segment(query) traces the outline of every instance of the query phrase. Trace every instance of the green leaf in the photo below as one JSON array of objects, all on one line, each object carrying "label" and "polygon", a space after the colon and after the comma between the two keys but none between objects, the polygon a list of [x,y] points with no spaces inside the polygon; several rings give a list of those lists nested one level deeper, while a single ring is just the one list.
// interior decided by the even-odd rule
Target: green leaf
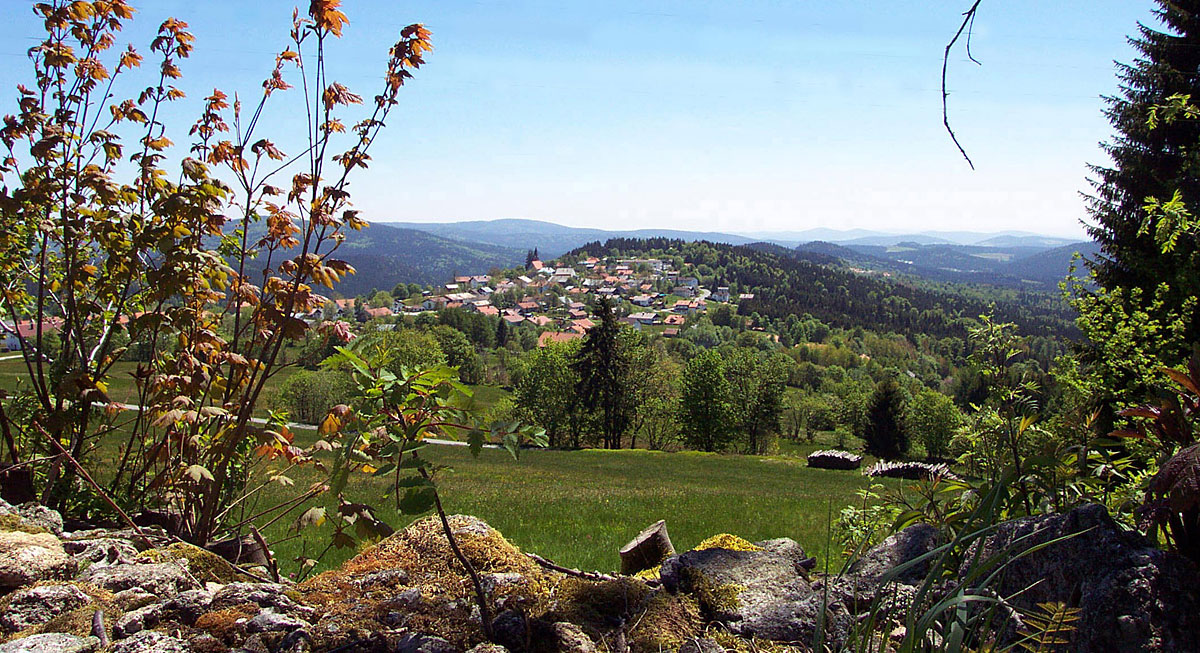
[{"label": "green leaf", "polygon": [[478,457],[486,441],[486,435],[481,429],[474,429],[469,433],[467,438],[470,451],[473,457]]},{"label": "green leaf", "polygon": [[435,506],[436,489],[430,486],[428,487],[412,487],[405,492],[399,503],[400,510],[406,514],[420,514],[428,511]]},{"label": "green leaf", "polygon": [[397,481],[396,486],[402,488],[419,488],[426,487],[430,488],[434,487],[432,482],[420,476],[415,475],[402,478]]},{"label": "green leaf", "polygon": [[388,463],[379,468],[374,472],[373,471],[372,476],[382,476],[387,474],[395,470],[396,466],[394,463]]}]

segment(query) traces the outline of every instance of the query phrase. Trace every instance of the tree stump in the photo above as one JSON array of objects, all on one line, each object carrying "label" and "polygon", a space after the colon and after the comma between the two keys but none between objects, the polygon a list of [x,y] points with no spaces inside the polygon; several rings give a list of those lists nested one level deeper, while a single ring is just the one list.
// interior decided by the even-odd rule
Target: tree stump
[{"label": "tree stump", "polygon": [[669,556],[674,555],[675,551],[667,531],[665,520],[660,520],[643,530],[632,540],[619,550],[621,561],[621,574],[630,575],[659,565]]}]

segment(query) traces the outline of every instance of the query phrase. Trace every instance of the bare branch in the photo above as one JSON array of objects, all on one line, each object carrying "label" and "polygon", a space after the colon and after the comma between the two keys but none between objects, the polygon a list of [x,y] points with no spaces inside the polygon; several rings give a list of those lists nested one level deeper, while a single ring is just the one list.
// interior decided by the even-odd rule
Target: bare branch
[{"label": "bare branch", "polygon": [[965,45],[968,59],[978,65],[982,64],[972,56],[970,49],[970,39],[977,10],[983,0],[975,0],[971,7],[963,14],[964,19],[957,32],[945,48],[943,62],[941,83],[943,116],[943,123],[952,140],[973,171],[975,169],[972,161],[959,141],[948,121],[947,99],[948,95],[946,81],[947,75],[948,61],[951,50],[966,30],[966,37]]}]

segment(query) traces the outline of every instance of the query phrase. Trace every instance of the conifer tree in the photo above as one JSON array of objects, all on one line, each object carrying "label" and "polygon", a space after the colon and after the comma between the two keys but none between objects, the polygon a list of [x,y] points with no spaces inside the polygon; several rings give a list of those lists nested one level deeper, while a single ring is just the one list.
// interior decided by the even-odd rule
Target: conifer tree
[{"label": "conifer tree", "polygon": [[[1141,23],[1130,41],[1139,54],[1133,64],[1118,64],[1121,92],[1107,99],[1106,115],[1117,132],[1113,140],[1104,146],[1113,163],[1091,166],[1094,195],[1088,198],[1088,210],[1095,223],[1088,233],[1102,245],[1102,252],[1092,266],[1099,284],[1106,290],[1142,290],[1129,309],[1160,311],[1180,306],[1200,288],[1200,250],[1194,237],[1182,238],[1173,251],[1164,252],[1155,238],[1155,228],[1143,229],[1149,197],[1166,203],[1178,192],[1191,215],[1200,215],[1200,120],[1151,121],[1151,114],[1176,94],[1189,95],[1193,104],[1200,99],[1200,0],[1157,0],[1159,7],[1154,13],[1162,24],[1162,30]],[[1193,308],[1184,337],[1173,342],[1150,343],[1162,361],[1182,357],[1190,342],[1200,341],[1200,314]],[[1167,284],[1166,300],[1159,309],[1151,308],[1160,284]]]},{"label": "conifer tree", "polygon": [[902,422],[904,410],[904,398],[898,383],[893,379],[886,379],[878,384],[868,404],[867,424],[864,435],[867,453],[886,459],[900,458],[909,449],[909,438]]},{"label": "conifer tree", "polygon": [[579,377],[577,394],[585,407],[599,411],[601,434],[605,448],[620,448],[622,437],[627,430],[632,417],[633,408],[630,394],[624,382],[627,363],[618,342],[619,326],[611,301],[603,296],[597,301],[593,311],[598,323],[589,329],[572,365]]}]

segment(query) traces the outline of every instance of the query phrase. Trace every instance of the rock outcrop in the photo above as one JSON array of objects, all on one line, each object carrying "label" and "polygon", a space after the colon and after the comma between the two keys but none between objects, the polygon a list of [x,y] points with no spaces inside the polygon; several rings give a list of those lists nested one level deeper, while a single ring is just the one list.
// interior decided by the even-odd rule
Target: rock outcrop
[{"label": "rock outcrop", "polygon": [[[476,605],[474,585],[449,547],[437,518],[424,518],[363,551],[340,567],[298,584],[260,582],[198,548],[179,543],[148,549],[129,532],[104,530],[53,534],[54,516],[29,509],[30,520],[0,504],[3,588],[0,592],[0,653],[53,651],[139,653],[378,651],[416,653],[592,652],[603,651],[715,653],[732,651],[807,649],[818,639],[831,646],[854,642],[854,630],[873,616],[881,624],[876,636],[904,636],[888,619],[904,615],[933,567],[941,540],[937,529],[920,524],[893,535],[856,561],[845,575],[828,577],[814,572],[814,561],[795,541],[782,539],[751,543],[729,535],[717,536],[634,577],[570,573],[535,562],[483,521],[462,515],[449,518],[460,547],[479,575],[489,608],[486,614]],[[1004,557],[1007,561],[988,589],[1006,598],[1019,614],[1045,601],[1080,610],[1071,638],[1071,651],[1190,651],[1200,636],[1200,575],[1189,561],[1153,548],[1139,535],[1122,531],[1099,506],[1086,506],[1065,514],[1034,517],[1003,524],[957,559]],[[940,574],[931,592],[956,592],[963,571]],[[1017,615],[999,633],[1011,641],[1023,626]]]}]

